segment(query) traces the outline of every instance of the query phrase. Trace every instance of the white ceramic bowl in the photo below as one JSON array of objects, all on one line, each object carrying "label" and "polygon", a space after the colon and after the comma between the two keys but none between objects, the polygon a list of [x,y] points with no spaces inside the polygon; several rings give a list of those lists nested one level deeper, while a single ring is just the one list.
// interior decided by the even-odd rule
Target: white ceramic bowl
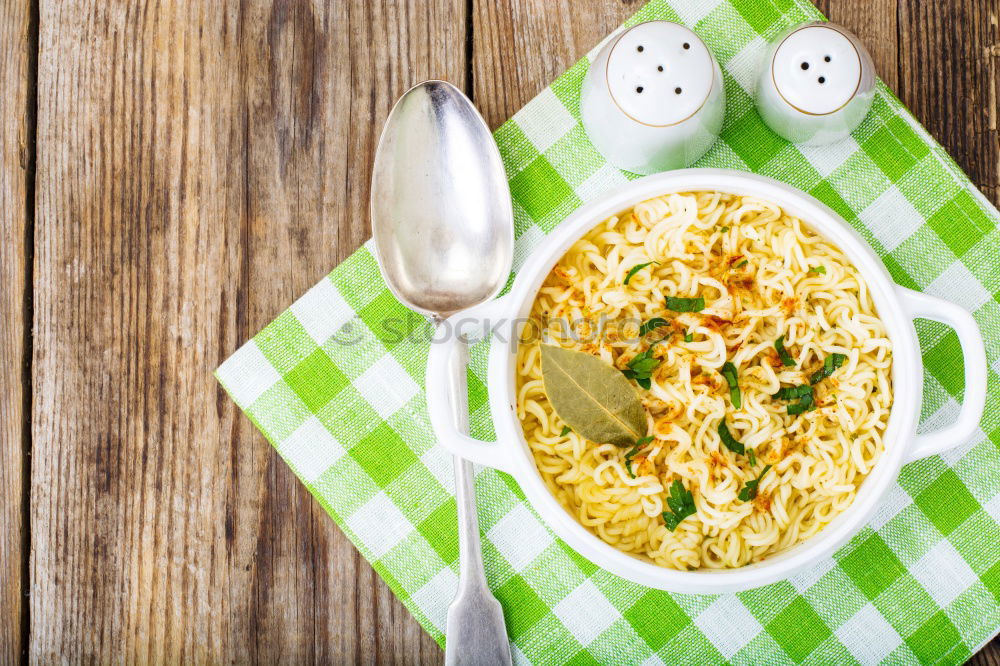
[{"label": "white ceramic bowl", "polygon": [[[895,285],[877,256],[846,222],[814,198],[784,184],[758,176],[729,170],[687,169],[644,177],[576,211],[549,235],[523,264],[508,295],[453,317],[440,330],[429,354],[426,382],[428,411],[440,444],[454,454],[510,474],[517,480],[531,505],[552,530],[578,552],[606,570],[646,586],[682,593],[717,593],[744,590],[787,578],[837,549],[868,521],[904,463],[965,443],[976,431],[984,407],[986,391],[986,364],[983,340],[972,316],[958,305]],[[583,527],[558,502],[541,479],[515,413],[515,378],[516,336],[511,334],[514,320],[527,317],[542,281],[571,245],[597,223],[644,200],[669,192],[718,191],[759,197],[777,204],[842,249],[865,279],[893,345],[893,405],[884,438],[885,454],[861,487],[853,504],[816,536],[766,560],[737,569],[680,571],[655,565],[614,548]],[[956,330],[964,354],[966,395],[956,422],[933,433],[915,433],[920,411],[923,368],[913,318],[925,318],[941,321]],[[488,444],[459,433],[453,426],[448,378],[458,359],[455,330],[493,330],[488,372],[489,401],[498,441]]]}]

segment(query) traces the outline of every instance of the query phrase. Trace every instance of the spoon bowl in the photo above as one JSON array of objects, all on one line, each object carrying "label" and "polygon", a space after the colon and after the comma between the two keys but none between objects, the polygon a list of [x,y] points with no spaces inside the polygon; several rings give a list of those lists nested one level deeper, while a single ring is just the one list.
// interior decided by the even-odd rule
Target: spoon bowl
[{"label": "spoon bowl", "polygon": [[455,86],[443,81],[428,81],[411,88],[398,101],[386,121],[375,158],[371,192],[371,218],[380,266],[389,288],[398,299],[421,313],[445,317],[493,298],[505,284],[511,267],[513,244],[513,212],[504,168],[497,148],[486,124],[468,99]]}]

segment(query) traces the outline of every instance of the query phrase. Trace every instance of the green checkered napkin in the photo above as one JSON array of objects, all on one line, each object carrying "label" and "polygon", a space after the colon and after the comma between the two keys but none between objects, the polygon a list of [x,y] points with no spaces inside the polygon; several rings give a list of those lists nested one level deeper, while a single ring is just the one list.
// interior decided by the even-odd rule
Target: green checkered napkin
[{"label": "green checkered napkin", "polygon": [[[698,165],[747,170],[774,177],[813,194],[836,210],[866,238],[899,284],[953,300],[974,313],[987,341],[990,393],[980,433],[951,452],[907,465],[872,522],[843,549],[791,580],[735,595],[701,596],[669,594],[624,581],[577,555],[542,525],[511,478],[494,470],[481,470],[476,482],[488,580],[503,604],[516,662],[603,663],[961,662],[1000,629],[1000,232],[995,211],[882,83],[869,117],[849,140],[819,148],[793,146],[766,129],[751,100],[752,71],[768,40],[790,25],[821,16],[806,0],[653,0],[628,21],[666,19],[690,25],[712,49],[723,68],[728,106],[723,136]],[[456,514],[450,456],[436,445],[424,406],[425,323],[400,305],[382,283],[369,245],[348,259],[223,364],[217,378],[424,627],[443,645],[445,617],[457,580]],[[589,144],[579,120],[579,87],[590,61],[584,57],[495,133],[509,175],[516,220],[516,265],[572,210],[636,176],[615,169]],[[922,429],[932,429],[955,418],[964,387],[956,334],[941,325],[920,321],[917,326],[926,367]],[[486,403],[485,343],[475,348],[469,378],[473,433],[487,440],[493,433]]]}]

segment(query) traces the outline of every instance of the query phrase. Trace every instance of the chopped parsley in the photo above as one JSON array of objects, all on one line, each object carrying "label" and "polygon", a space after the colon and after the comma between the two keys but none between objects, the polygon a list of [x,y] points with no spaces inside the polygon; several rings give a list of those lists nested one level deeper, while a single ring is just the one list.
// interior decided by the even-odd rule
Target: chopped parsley
[{"label": "chopped parsley", "polygon": [[693,334],[691,333],[686,333],[684,336],[684,342],[689,343],[693,341]]},{"label": "chopped parsley", "polygon": [[635,474],[632,468],[632,463],[634,458],[638,453],[640,449],[654,439],[654,435],[649,435],[638,440],[634,446],[625,454],[625,467],[627,472],[632,479],[636,478]]},{"label": "chopped parsley", "polygon": [[572,431],[570,427],[567,425],[562,428],[562,430],[560,434],[561,437],[565,437],[567,435]]},{"label": "chopped parsley", "polygon": [[705,301],[703,297],[688,298],[672,297],[666,297],[666,309],[677,312],[701,312],[705,307]]},{"label": "chopped parsley", "polygon": [[738,498],[743,502],[751,501],[757,497],[759,484],[766,473],[771,469],[772,465],[766,465],[760,475],[754,479],[746,482],[744,487],[738,494]]},{"label": "chopped parsley", "polygon": [[659,327],[667,325],[668,321],[661,317],[657,317],[644,322],[639,329],[639,335],[643,336]]},{"label": "chopped parsley", "polygon": [[749,449],[747,452],[748,457],[751,467],[756,466],[757,463],[755,453],[753,449]]},{"label": "chopped parsley", "polygon": [[725,233],[729,231],[729,227],[728,226],[724,226],[720,228],[721,232]]},{"label": "chopped parsley", "polygon": [[812,392],[800,398],[797,403],[789,404],[786,409],[789,415],[798,415],[816,408]]},{"label": "chopped parsley", "polygon": [[742,267],[747,265],[748,264],[748,260],[746,258],[735,264],[735,268],[742,268]]},{"label": "chopped parsley", "polygon": [[798,402],[786,406],[788,415],[797,415],[815,408],[813,389],[811,385],[801,385],[792,387],[781,387],[772,397],[779,400],[797,400]]},{"label": "chopped parsley", "polygon": [[653,357],[652,353],[655,346],[660,340],[650,345],[648,349],[636,355],[632,360],[628,362],[628,368],[623,370],[623,374],[630,379],[634,379],[638,385],[647,390],[650,390],[652,373],[660,363],[659,359]]},{"label": "chopped parsley", "polygon": [[838,353],[834,353],[827,356],[824,360],[823,367],[810,376],[810,384],[814,385],[826,378],[832,375],[835,370],[841,367],[846,360],[846,355]]},{"label": "chopped parsley", "polygon": [[812,267],[808,270],[808,273],[822,274],[825,275],[826,271],[825,266],[820,265]]},{"label": "chopped parsley", "polygon": [[639,264],[631,268],[628,272],[624,280],[624,284],[627,285],[631,279],[637,272],[646,267],[654,263],[656,263],[652,261],[640,264]]},{"label": "chopped parsley", "polygon": [[737,377],[737,370],[733,363],[727,361],[722,367],[720,372],[725,379],[729,387],[731,402],[734,408],[739,409],[741,406],[741,395]]},{"label": "chopped parsley", "polygon": [[784,347],[784,335],[777,338],[774,345],[779,355],[781,361],[784,366],[790,367],[795,365],[795,362],[793,358]]},{"label": "chopped parsley", "polygon": [[799,385],[801,386],[787,387],[782,387],[779,391],[772,395],[773,398],[780,400],[792,400],[801,398],[807,395],[811,395],[813,390],[810,385]]},{"label": "chopped parsley", "polygon": [[720,422],[718,429],[718,433],[724,445],[733,452],[741,455],[745,453],[745,448],[743,444],[737,440],[735,438],[730,432],[723,418]]},{"label": "chopped parsley", "polygon": [[667,503],[669,510],[662,513],[663,518],[667,529],[673,532],[684,519],[696,513],[696,509],[693,496],[691,492],[685,488],[680,480],[674,480],[671,486],[670,494],[667,499]]}]

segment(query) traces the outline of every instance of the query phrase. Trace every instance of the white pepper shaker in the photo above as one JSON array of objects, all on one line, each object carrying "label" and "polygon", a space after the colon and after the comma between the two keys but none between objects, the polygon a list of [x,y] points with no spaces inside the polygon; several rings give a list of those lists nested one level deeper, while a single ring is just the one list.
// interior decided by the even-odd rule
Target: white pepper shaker
[{"label": "white pepper shaker", "polygon": [[596,56],[581,87],[581,112],[584,128],[595,147],[615,166],[635,173],[648,174],[688,166],[704,154],[718,137],[724,117],[725,101],[721,71],[714,57],[702,40],[691,30],[679,24],[666,21],[649,21],[626,29],[609,40]]},{"label": "white pepper shaker", "polygon": [[826,22],[812,22],[796,26],[778,36],[766,51],[759,69],[755,96],[757,108],[763,119],[772,130],[792,142],[814,145],[829,143],[842,139],[857,127],[867,115],[874,97],[876,78],[872,61],[867,49],[854,34],[841,26]]}]

